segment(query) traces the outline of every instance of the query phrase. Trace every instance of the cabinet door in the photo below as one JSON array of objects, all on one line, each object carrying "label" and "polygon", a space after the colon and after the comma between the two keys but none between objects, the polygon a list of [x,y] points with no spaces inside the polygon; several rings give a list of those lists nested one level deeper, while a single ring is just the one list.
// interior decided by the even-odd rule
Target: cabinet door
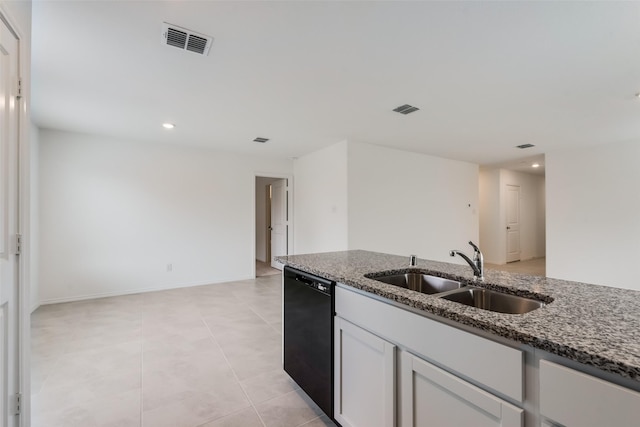
[{"label": "cabinet door", "polygon": [[640,425],[640,393],[566,367],[544,360],[540,360],[540,413],[549,420],[549,424],[554,425],[558,424],[569,427],[635,426]]},{"label": "cabinet door", "polygon": [[335,394],[334,417],[343,427],[395,427],[395,346],[384,340],[346,321],[339,317],[335,318]]},{"label": "cabinet door", "polygon": [[402,352],[401,367],[401,427],[426,427],[430,426],[447,427],[473,426],[478,427],[500,426],[507,427],[519,427],[523,425],[523,410],[514,406],[407,352]]}]

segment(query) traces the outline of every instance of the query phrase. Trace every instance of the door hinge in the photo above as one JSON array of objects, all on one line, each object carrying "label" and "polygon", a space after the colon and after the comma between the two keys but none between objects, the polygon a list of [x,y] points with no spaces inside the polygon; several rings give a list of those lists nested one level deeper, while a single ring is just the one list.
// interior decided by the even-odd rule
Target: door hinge
[{"label": "door hinge", "polygon": [[22,251],[22,235],[18,233],[17,235],[16,233],[16,255],[20,255]]},{"label": "door hinge", "polygon": [[18,99],[22,98],[22,80],[20,77],[17,82],[17,91],[16,98]]},{"label": "door hinge", "polygon": [[14,396],[13,403],[14,401],[13,412],[12,410],[13,415],[21,415],[22,405],[22,394],[17,392]]}]

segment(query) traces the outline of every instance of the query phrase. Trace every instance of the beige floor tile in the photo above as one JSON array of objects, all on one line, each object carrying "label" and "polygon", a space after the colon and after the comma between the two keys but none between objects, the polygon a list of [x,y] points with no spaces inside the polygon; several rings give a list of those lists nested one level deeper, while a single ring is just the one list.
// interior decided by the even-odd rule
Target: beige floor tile
[{"label": "beige floor tile", "polygon": [[38,394],[33,396],[32,404],[35,412],[49,412],[77,406],[89,401],[102,398],[106,398],[136,391],[140,394],[141,386],[141,376],[139,372],[116,371],[115,373],[82,381],[71,380],[67,381],[62,385],[54,385],[50,382],[45,383],[41,390]]},{"label": "beige floor tile", "polygon": [[538,276],[546,276],[546,258],[542,257],[543,258],[536,258],[528,260],[509,263],[501,265],[488,263],[485,263],[485,268],[516,273],[520,273]]},{"label": "beige floor tile", "polygon": [[256,342],[259,347],[264,347],[264,343],[268,342],[268,346],[281,340],[277,332],[269,325],[263,321],[253,324],[249,324],[242,322],[224,327],[219,327],[211,330],[216,341],[221,345],[223,349],[236,343]]},{"label": "beige floor tile", "polygon": [[66,337],[61,337],[57,338],[36,338],[31,340],[31,354],[32,360],[45,359],[59,356],[65,354],[71,339]]},{"label": "beige floor tile", "polygon": [[220,348],[211,336],[195,339],[176,334],[171,336],[159,337],[143,341],[144,356],[146,361],[152,361],[157,359],[187,356],[194,353],[221,353]]},{"label": "beige floor tile", "polygon": [[210,336],[209,329],[200,317],[196,317],[184,318],[180,316],[151,319],[145,319],[143,323],[142,334],[144,339],[149,339],[159,336],[174,335],[178,334],[190,338],[201,338]]},{"label": "beige floor tile", "polygon": [[210,392],[192,391],[179,393],[167,400],[165,404],[143,412],[143,426],[148,427],[195,427],[207,422],[234,413],[251,405],[237,382],[230,382],[221,384]]},{"label": "beige floor tile", "polygon": [[282,335],[282,323],[280,320],[279,322],[275,322],[270,324],[271,327],[280,335]]},{"label": "beige floor tile", "polygon": [[301,390],[297,390],[262,403],[256,407],[256,408],[266,427],[297,427],[322,415],[321,411]]},{"label": "beige floor tile", "polygon": [[259,306],[258,304],[250,306],[258,315],[268,323],[277,322],[281,321],[282,317],[282,312],[280,308],[280,302],[278,297],[278,302],[264,301]]},{"label": "beige floor tile", "polygon": [[281,368],[276,370],[263,373],[241,381],[243,387],[253,404],[258,404],[267,400],[286,394],[299,388],[295,382]]},{"label": "beige floor tile", "polygon": [[182,427],[260,427],[265,425],[250,402],[260,405],[271,426],[320,422],[318,411],[302,392],[290,394],[298,387],[283,373],[281,365],[281,278],[277,275],[258,279],[120,297],[106,298],[40,307],[32,316],[32,370],[33,426],[134,427]]},{"label": "beige floor tile", "polygon": [[68,341],[65,350],[65,354],[101,349],[112,346],[134,342],[141,343],[142,335],[142,331],[141,327],[123,327],[119,326],[112,328],[105,327],[99,328],[92,328],[77,330],[72,339]]},{"label": "beige floor tile", "polygon": [[325,415],[322,415],[322,416],[315,419],[309,422],[304,424],[299,427],[337,427],[335,423]]},{"label": "beige floor tile", "polygon": [[53,357],[45,358],[41,358],[37,359],[32,358],[31,369],[31,390],[32,394],[37,394],[41,389],[48,376],[52,373],[54,369],[58,359],[58,357]]},{"label": "beige floor tile", "polygon": [[44,387],[59,387],[67,385],[71,385],[98,377],[120,372],[130,375],[140,375],[141,369],[142,346],[140,342],[128,342],[106,347],[72,353],[68,353],[58,358],[54,369],[47,378]]},{"label": "beige floor tile", "polygon": [[89,400],[72,406],[67,406],[56,410],[36,412],[32,415],[32,427],[141,427],[140,412],[140,390],[134,390],[129,392],[116,395]]},{"label": "beige floor tile", "polygon": [[148,370],[145,364],[143,379],[143,404],[144,410],[151,410],[171,402],[175,399],[179,399],[192,392],[214,393],[223,388],[227,387],[236,388],[237,382],[236,377],[224,358],[215,359],[209,358],[204,355],[195,355],[185,358],[165,359],[162,364],[156,364],[153,370]]},{"label": "beige floor tile", "polygon": [[265,427],[253,407],[251,407],[237,413],[203,424],[198,427]]}]

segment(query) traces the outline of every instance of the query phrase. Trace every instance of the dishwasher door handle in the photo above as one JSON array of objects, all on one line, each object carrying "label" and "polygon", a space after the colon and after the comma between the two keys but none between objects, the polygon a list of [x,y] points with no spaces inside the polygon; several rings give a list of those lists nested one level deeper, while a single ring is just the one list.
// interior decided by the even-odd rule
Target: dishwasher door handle
[{"label": "dishwasher door handle", "polygon": [[312,286],[313,285],[313,281],[302,276],[297,276],[296,275],[295,280],[303,283],[307,285]]}]

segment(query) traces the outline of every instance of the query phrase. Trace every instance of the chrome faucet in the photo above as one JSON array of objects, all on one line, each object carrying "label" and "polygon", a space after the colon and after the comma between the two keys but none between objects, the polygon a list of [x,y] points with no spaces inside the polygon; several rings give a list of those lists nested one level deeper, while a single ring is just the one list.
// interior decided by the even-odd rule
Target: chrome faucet
[{"label": "chrome faucet", "polygon": [[469,245],[471,245],[474,250],[473,260],[469,258],[466,254],[458,250],[450,250],[450,256],[453,258],[456,254],[460,256],[470,265],[473,270],[475,280],[484,281],[484,262],[483,255],[478,246],[471,241],[469,241]]}]

